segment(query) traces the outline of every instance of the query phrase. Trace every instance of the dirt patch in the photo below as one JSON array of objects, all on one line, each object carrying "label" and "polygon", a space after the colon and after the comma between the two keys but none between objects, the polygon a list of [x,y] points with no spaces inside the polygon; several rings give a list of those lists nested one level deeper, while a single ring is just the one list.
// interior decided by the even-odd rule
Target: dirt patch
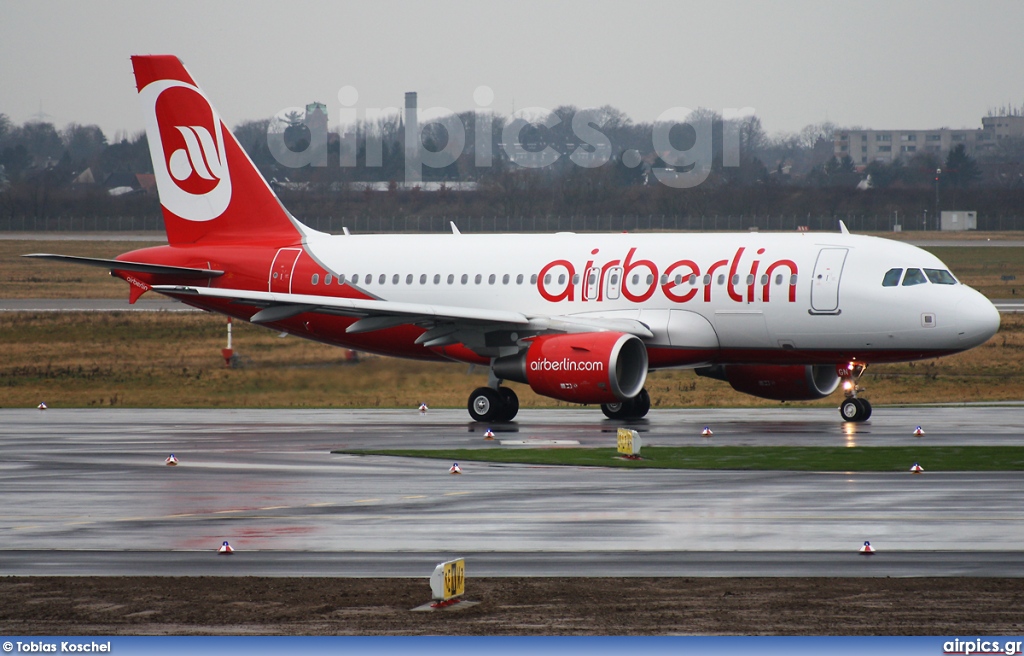
[{"label": "dirt patch", "polygon": [[185,635],[189,634],[362,635],[661,635],[672,634],[887,635],[1018,635],[1024,632],[1024,579],[956,578],[920,579],[738,578],[532,578],[528,579],[482,578],[468,581],[466,598],[482,602],[469,608],[429,613],[410,610],[429,600],[429,584],[419,579],[262,578],[194,577],[11,577],[0,580],[0,632],[10,635]]}]

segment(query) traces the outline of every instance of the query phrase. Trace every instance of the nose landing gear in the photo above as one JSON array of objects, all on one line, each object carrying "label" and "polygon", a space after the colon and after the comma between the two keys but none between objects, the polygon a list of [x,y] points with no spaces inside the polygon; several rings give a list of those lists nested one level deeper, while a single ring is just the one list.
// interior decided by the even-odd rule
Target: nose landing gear
[{"label": "nose landing gear", "polygon": [[872,411],[872,407],[869,401],[858,397],[856,393],[864,391],[864,388],[859,386],[857,382],[866,369],[867,364],[859,363],[851,363],[837,368],[843,387],[845,398],[839,408],[840,413],[844,421],[851,422],[863,422],[870,418]]}]

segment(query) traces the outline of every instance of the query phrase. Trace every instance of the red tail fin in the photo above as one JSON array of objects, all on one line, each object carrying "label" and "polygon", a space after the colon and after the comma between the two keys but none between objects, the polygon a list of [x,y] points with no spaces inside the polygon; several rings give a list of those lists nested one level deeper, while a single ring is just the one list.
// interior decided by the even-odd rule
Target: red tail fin
[{"label": "red tail fin", "polygon": [[145,117],[148,141],[169,244],[255,242],[288,245],[301,241],[301,234],[295,223],[177,57],[160,55],[131,57]]}]

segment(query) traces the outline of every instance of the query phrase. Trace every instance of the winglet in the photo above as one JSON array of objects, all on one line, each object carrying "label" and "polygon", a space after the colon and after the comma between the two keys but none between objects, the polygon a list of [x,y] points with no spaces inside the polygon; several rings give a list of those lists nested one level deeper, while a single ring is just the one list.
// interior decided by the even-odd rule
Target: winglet
[{"label": "winglet", "polygon": [[460,235],[461,233],[457,227],[454,221],[450,221],[450,225],[452,230],[453,235]]},{"label": "winglet", "polygon": [[850,234],[849,230],[845,224],[841,219],[839,223],[841,234],[847,235]]}]

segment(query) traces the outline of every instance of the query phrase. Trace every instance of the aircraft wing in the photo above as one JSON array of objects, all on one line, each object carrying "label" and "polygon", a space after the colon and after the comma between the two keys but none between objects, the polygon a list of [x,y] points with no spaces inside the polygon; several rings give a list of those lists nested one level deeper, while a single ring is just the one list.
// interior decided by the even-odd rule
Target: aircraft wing
[{"label": "aircraft wing", "polygon": [[194,268],[121,261],[112,259],[92,258],[65,255],[40,253],[22,255],[26,257],[53,261],[68,262],[92,266],[113,270],[130,271],[174,276],[182,278],[208,279],[218,277],[226,272],[218,270]]},{"label": "aircraft wing", "polygon": [[618,331],[648,338],[654,335],[647,326],[637,320],[614,318],[559,316],[531,316],[515,311],[349,298],[217,288],[169,286],[153,286],[154,291],[188,302],[189,297],[225,299],[238,303],[263,308],[249,319],[254,323],[273,323],[305,313],[312,313],[358,317],[357,321],[347,328],[348,333],[370,332],[407,324],[420,325],[429,328],[417,342],[428,346],[439,346],[458,342],[482,345],[486,343],[486,333],[498,330],[516,330],[523,336],[548,332]]}]

